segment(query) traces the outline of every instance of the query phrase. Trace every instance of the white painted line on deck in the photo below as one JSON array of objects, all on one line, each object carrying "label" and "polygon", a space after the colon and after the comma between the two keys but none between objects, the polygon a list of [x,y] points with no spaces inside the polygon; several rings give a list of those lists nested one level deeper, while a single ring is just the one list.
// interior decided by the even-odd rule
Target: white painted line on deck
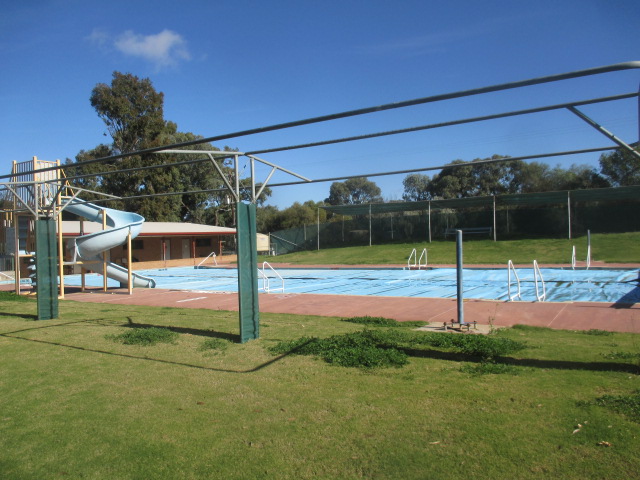
[{"label": "white painted line on deck", "polygon": [[176,303],[180,303],[192,301],[203,299],[207,298],[205,297],[198,297],[194,298],[187,299],[176,301]]}]

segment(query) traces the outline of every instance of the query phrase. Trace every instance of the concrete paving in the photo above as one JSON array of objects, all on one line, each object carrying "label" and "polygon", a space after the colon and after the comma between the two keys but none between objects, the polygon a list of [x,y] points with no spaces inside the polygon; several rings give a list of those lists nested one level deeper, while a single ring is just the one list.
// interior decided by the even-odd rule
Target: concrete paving
[{"label": "concrete paving", "polygon": [[[598,329],[612,331],[640,333],[640,304],[627,305],[593,302],[505,302],[474,300],[468,300],[463,303],[465,321],[490,326],[509,326],[521,324],[559,329],[580,330]],[[441,325],[445,322],[457,321],[457,301],[454,299],[300,294],[259,294],[260,312],[338,317],[367,316],[382,316],[400,321],[417,320],[427,321],[434,325]],[[185,291],[153,289],[135,289],[132,295],[128,295],[126,289],[112,289],[105,293],[97,288],[81,292],[76,288],[68,288],[64,298],[74,301],[109,304],[142,305],[238,311],[238,295],[234,293],[220,293],[205,291]]]}]

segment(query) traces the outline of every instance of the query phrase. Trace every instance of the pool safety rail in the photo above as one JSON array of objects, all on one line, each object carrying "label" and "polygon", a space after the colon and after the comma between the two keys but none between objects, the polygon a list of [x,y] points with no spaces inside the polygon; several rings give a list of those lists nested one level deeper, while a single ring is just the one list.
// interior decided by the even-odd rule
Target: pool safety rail
[{"label": "pool safety rail", "polygon": [[[410,270],[413,269],[420,269],[423,267],[427,268],[428,260],[427,250],[428,249],[424,248],[421,253],[419,258],[417,255],[417,251],[414,247],[408,259],[406,269]],[[422,262],[424,257],[424,263]]]},{"label": "pool safety rail", "polygon": [[[537,300],[543,302],[546,298],[546,288],[544,280],[536,259],[533,262],[534,277],[535,287],[536,296]],[[541,285],[542,293],[540,294],[539,282]]]},{"label": "pool safety rail", "polygon": [[266,293],[271,293],[270,278],[267,274],[267,267],[272,271],[275,276],[280,279],[281,285],[274,290],[280,290],[283,294],[285,290],[284,278],[266,261],[262,264],[262,270],[258,269],[258,272],[263,283],[262,290]]},{"label": "pool safety rail", "polygon": [[[508,260],[508,274],[507,293],[508,301],[522,300],[521,293],[521,281],[512,260]],[[540,302],[544,302],[546,298],[546,286],[538,264],[537,260],[533,260],[533,277],[535,288],[535,292],[536,300]],[[513,282],[515,284],[518,292],[512,295],[511,291]]]},{"label": "pool safety rail", "polygon": [[215,252],[211,252],[208,256],[199,263],[195,268],[199,268],[210,258],[214,259],[213,260],[214,266],[218,266],[216,253]]},{"label": "pool safety rail", "polygon": [[[513,301],[517,298],[522,301],[521,294],[521,289],[520,280],[512,260],[508,260],[508,283],[507,287],[508,293],[508,301]],[[514,295],[511,294],[512,277],[512,271],[516,283],[517,289],[517,293]]]}]

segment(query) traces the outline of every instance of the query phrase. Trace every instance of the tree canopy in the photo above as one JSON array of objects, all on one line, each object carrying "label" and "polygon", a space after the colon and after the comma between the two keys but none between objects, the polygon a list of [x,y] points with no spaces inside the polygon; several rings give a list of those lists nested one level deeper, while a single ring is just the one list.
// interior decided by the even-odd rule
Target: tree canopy
[{"label": "tree canopy", "polygon": [[[86,190],[81,196],[87,200],[95,200],[100,193],[123,197],[141,196],[126,202],[118,201],[111,203],[112,208],[125,208],[135,211],[151,221],[186,221],[230,226],[234,221],[222,180],[219,174],[209,161],[178,166],[168,166],[188,159],[184,156],[163,153],[136,155],[113,161],[84,165],[74,169],[72,176],[85,175],[81,178],[74,179],[73,184]],[[163,114],[164,94],[156,91],[148,78],[141,79],[131,74],[125,74],[115,71],[110,85],[99,83],[92,91],[89,101],[104,122],[112,140],[112,144],[102,144],[90,150],[80,150],[75,159],[76,163],[159,146],[196,140],[203,138],[193,133],[179,131],[176,123],[165,120]],[[233,184],[235,174],[227,160],[221,158],[216,160],[227,179]],[[195,145],[191,149],[206,150],[220,150],[209,143]],[[155,165],[168,165],[165,167],[133,171],[120,171]],[[266,188],[257,203],[262,204],[271,193],[271,189]],[[240,179],[240,185],[250,185],[249,179]],[[152,196],[147,195],[172,193],[176,195]],[[222,150],[232,152],[231,148],[225,146]],[[202,191],[219,189],[223,191]]]},{"label": "tree canopy", "polygon": [[333,182],[330,188],[330,193],[325,202],[331,205],[335,205],[358,204],[376,202],[382,201],[381,192],[380,188],[373,181],[369,181],[366,177],[360,177],[347,180],[343,182]]},{"label": "tree canopy", "polygon": [[588,165],[572,165],[567,169],[557,166],[553,168],[546,164],[534,161],[527,164],[520,160],[492,163],[487,163],[487,160],[509,159],[507,157],[495,155],[485,159],[476,159],[470,162],[455,160],[431,178],[425,175],[415,174],[408,175],[403,181],[404,189],[403,200],[420,200],[458,198],[495,195],[510,193],[523,193],[605,187],[610,185],[607,178]]},{"label": "tree canopy", "polygon": [[[599,160],[602,174],[606,176],[614,186],[640,185],[640,158],[632,153],[625,149],[618,149],[610,153],[602,154]],[[636,151],[640,153],[640,150],[636,145]]]}]

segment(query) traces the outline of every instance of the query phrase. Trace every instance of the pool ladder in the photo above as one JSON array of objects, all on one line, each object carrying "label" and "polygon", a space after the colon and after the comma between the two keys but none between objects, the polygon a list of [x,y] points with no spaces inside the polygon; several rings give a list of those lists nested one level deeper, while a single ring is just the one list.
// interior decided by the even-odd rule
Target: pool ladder
[{"label": "pool ladder", "polygon": [[281,283],[280,287],[279,287],[274,290],[281,290],[282,294],[285,291],[284,280],[282,276],[267,262],[265,261],[262,266],[262,270],[258,269],[258,272],[263,282],[263,286],[262,288],[265,293],[271,293],[270,282],[270,277],[267,275],[266,270],[267,267],[274,273],[276,277],[280,279]]},{"label": "pool ladder", "polygon": [[[586,269],[587,270],[590,268],[591,264],[591,246],[589,243],[587,247]],[[571,261],[572,269],[575,270],[577,262],[576,259],[576,249],[575,244],[572,248],[572,257]]]},{"label": "pool ladder", "polygon": [[209,258],[212,258],[215,266],[218,266],[216,253],[214,252],[212,252],[195,267],[196,269],[203,265]]},{"label": "pool ladder", "polygon": [[[426,248],[423,249],[419,258],[418,258],[417,254],[417,250],[414,248],[411,253],[408,260],[406,269],[410,270],[413,269],[420,269],[424,266],[426,268],[428,263],[427,250]],[[422,263],[423,257],[424,259],[424,263]],[[413,258],[413,265],[411,262]]]},{"label": "pool ladder", "polygon": [[[516,298],[522,301],[521,294],[521,289],[520,280],[514,265],[510,259],[508,262],[508,301],[514,301]],[[537,262],[537,260],[533,260],[533,266],[536,300],[542,302],[546,300],[546,286],[544,280]],[[513,295],[511,294],[512,278],[512,271],[517,287],[517,294]],[[542,293],[539,293],[541,289]]]}]

